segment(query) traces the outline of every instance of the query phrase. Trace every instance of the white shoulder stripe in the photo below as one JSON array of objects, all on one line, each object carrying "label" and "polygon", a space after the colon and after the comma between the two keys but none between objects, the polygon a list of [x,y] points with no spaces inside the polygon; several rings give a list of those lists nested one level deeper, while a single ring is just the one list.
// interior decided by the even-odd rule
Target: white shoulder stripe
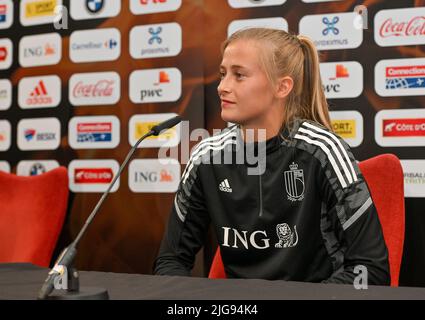
[{"label": "white shoulder stripe", "polygon": [[308,130],[303,128],[299,128],[299,132],[305,133],[306,134],[313,138],[321,139],[328,143],[332,150],[336,156],[344,171],[345,175],[348,179],[349,184],[353,183],[353,178],[346,165],[345,161],[342,159],[341,154],[336,145],[329,139],[323,135],[318,134],[310,130]]},{"label": "white shoulder stripe", "polygon": [[296,139],[300,139],[305,141],[311,144],[319,146],[327,155],[330,162],[339,180],[342,187],[342,188],[346,188],[348,186],[347,185],[342,175],[340,170],[333,157],[330,151],[324,144],[320,142],[315,140],[311,140],[311,139],[307,137],[302,135],[296,134],[295,137]]},{"label": "white shoulder stripe", "polygon": [[307,122],[304,122],[303,125],[307,127],[315,130],[319,132],[332,138],[338,145],[342,151],[343,154],[348,164],[352,174],[354,181],[357,181],[358,180],[357,175],[354,169],[351,161],[345,149],[342,145],[338,138],[334,135],[322,129]]},{"label": "white shoulder stripe", "polygon": [[345,230],[351,226],[365,211],[372,205],[372,199],[369,197],[361,207],[345,222],[343,226],[343,230]]},{"label": "white shoulder stripe", "polygon": [[192,161],[188,165],[182,180],[183,185],[184,184],[189,176],[190,172],[193,168],[195,162],[203,155],[212,150],[214,151],[224,149],[226,145],[231,144],[236,144],[236,140],[227,140],[222,144],[218,146],[214,146],[210,145],[207,146],[198,153],[197,153],[196,157],[191,158]]},{"label": "white shoulder stripe", "polygon": [[183,223],[185,221],[185,217],[181,212],[179,207],[177,203],[177,196],[176,194],[174,201],[174,205],[178,216]]},{"label": "white shoulder stripe", "polygon": [[231,134],[235,134],[237,133],[236,128],[237,130],[237,126],[235,126],[229,130],[226,131],[211,137],[207,138],[202,141],[194,148],[192,156],[193,156],[193,154],[200,150],[200,149],[206,145],[214,142],[218,140],[222,140],[223,139]]},{"label": "white shoulder stripe", "polygon": [[204,147],[211,145],[215,146],[220,144],[225,140],[231,137],[235,137],[236,136],[235,125],[235,127],[230,130],[215,136],[206,139],[200,142],[194,149],[182,176],[184,176],[193,159],[202,149]]}]

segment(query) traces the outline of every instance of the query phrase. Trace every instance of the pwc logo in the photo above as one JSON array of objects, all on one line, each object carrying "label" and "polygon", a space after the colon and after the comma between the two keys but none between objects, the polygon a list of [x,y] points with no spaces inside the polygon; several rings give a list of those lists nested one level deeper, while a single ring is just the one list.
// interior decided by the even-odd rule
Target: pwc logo
[{"label": "pwc logo", "polygon": [[413,8],[395,9],[379,11],[375,16],[374,21],[374,33],[375,41],[378,45],[383,47],[392,46],[418,45],[425,44],[425,7],[415,7]]},{"label": "pwc logo", "polygon": [[12,103],[12,85],[10,80],[6,79],[0,79],[0,110],[6,110],[10,108]]},{"label": "pwc logo", "polygon": [[100,105],[111,105],[115,104],[119,101],[121,93],[121,83],[119,74],[115,72],[100,72],[98,73],[82,73],[71,76],[69,83],[69,100],[71,104],[75,106]]},{"label": "pwc logo", "polygon": [[281,5],[285,3],[287,1],[285,0],[228,0],[229,5],[233,8],[239,8],[254,7],[275,6]]},{"label": "pwc logo", "polygon": [[[142,136],[150,131],[152,127],[164,121],[178,115],[174,113],[164,113],[162,114],[151,114],[135,115],[130,118],[129,125],[129,143],[133,146]],[[149,137],[139,144],[138,148],[142,148],[173,147],[178,145],[180,141],[180,128],[181,124],[178,125],[165,131],[158,136],[153,136]]]},{"label": "pwc logo", "polygon": [[61,100],[61,81],[59,77],[55,75],[50,76],[34,77],[23,78],[19,83],[18,90],[18,102],[19,106],[23,109],[46,108],[57,107]]},{"label": "pwc logo", "polygon": [[129,89],[130,100],[134,103],[175,102],[180,98],[182,89],[182,76],[180,71],[175,68],[165,68],[162,69],[138,70],[131,73]]},{"label": "pwc logo", "polygon": [[115,28],[103,28],[105,29],[74,31],[70,37],[70,59],[75,63],[107,61],[113,61],[118,59],[121,54],[121,35],[119,30]]},{"label": "pwc logo", "polygon": [[318,50],[329,50],[350,49],[359,47],[363,41],[363,28],[357,28],[353,22],[358,18],[358,13],[354,12],[344,12],[346,13],[311,15],[304,16],[300,21],[299,26],[299,33],[310,37]]},{"label": "pwc logo", "polygon": [[0,29],[6,29],[10,27],[13,23],[14,13],[14,9],[12,0],[3,0],[1,1],[0,2]]},{"label": "pwc logo", "polygon": [[286,31],[288,31],[288,23],[284,18],[280,17],[275,17],[271,18],[265,18],[249,19],[235,20],[230,23],[228,27],[228,37],[237,31],[245,28],[262,27],[276,29]]},{"label": "pwc logo", "polygon": [[59,163],[55,160],[23,160],[18,163],[17,168],[17,175],[22,176],[34,176],[42,174],[59,167]]},{"label": "pwc logo", "polygon": [[130,32],[130,53],[133,58],[136,59],[163,57],[175,56],[179,54],[182,48],[182,29],[178,23],[172,22],[173,23],[154,24],[134,27]]},{"label": "pwc logo", "polygon": [[4,172],[9,173],[11,172],[11,168],[9,163],[6,161],[0,161],[0,171]]},{"label": "pwc logo", "polygon": [[129,168],[128,181],[130,190],[134,192],[147,193],[173,193],[177,191],[180,180],[180,163],[175,159],[143,159],[141,160],[134,160],[130,163]]},{"label": "pwc logo", "polygon": [[20,21],[23,26],[29,26],[45,24],[53,23],[55,16],[55,8],[62,5],[62,0],[22,0],[20,3]]},{"label": "pwc logo", "polygon": [[118,118],[114,116],[88,116],[84,117],[73,117],[69,123],[69,143],[72,148],[77,149],[111,149],[117,147],[120,141],[120,122]]},{"label": "pwc logo", "polygon": [[326,98],[354,98],[359,96],[363,90],[363,69],[360,63],[352,61],[346,61],[342,62],[338,62],[320,63],[320,69],[321,77]]},{"label": "pwc logo", "polygon": [[11,40],[6,38],[2,38],[4,39],[0,39],[0,70],[4,70],[9,68],[12,64],[13,60],[13,44]]},{"label": "pwc logo", "polygon": [[377,113],[375,117],[375,138],[379,146],[425,146],[425,110],[419,108],[417,109],[387,110],[382,110]]},{"label": "pwc logo", "polygon": [[332,127],[335,133],[342,138],[352,147],[358,147],[363,141],[364,134],[363,133],[364,129],[362,128],[364,127],[363,122],[364,122],[362,114],[360,112],[352,110],[347,111],[331,111],[330,115]]},{"label": "pwc logo", "polygon": [[175,11],[179,9],[182,3],[182,0],[130,0],[130,9],[133,14],[138,15],[155,13],[164,12]]},{"label": "pwc logo", "polygon": [[0,151],[6,151],[10,148],[11,144],[11,125],[9,121],[5,120],[0,120]]},{"label": "pwc logo", "polygon": [[24,119],[19,121],[18,126],[18,134],[17,141],[19,149],[24,151],[35,150],[54,150],[58,148],[60,144],[61,132],[61,126],[59,120],[56,118],[39,118],[35,119]]},{"label": "pwc logo", "polygon": [[19,45],[19,62],[22,67],[31,67],[38,66],[53,65],[58,64],[61,59],[62,55],[62,41],[61,36],[57,33],[49,33],[40,35],[26,36],[21,39]]},{"label": "pwc logo", "polygon": [[121,1],[111,0],[74,0],[70,2],[70,12],[72,19],[76,20],[95,19],[101,18],[114,17],[118,15],[121,10]]},{"label": "pwc logo", "polygon": [[[105,192],[109,186],[119,169],[119,165],[117,161],[113,160],[74,160],[70,162],[68,168],[69,182],[71,191],[76,192]],[[119,178],[110,191],[115,192],[119,189]]]},{"label": "pwc logo", "polygon": [[411,96],[424,95],[425,91],[425,58],[413,58],[411,59],[398,59],[382,60],[377,63],[375,67],[375,91],[381,96]]}]

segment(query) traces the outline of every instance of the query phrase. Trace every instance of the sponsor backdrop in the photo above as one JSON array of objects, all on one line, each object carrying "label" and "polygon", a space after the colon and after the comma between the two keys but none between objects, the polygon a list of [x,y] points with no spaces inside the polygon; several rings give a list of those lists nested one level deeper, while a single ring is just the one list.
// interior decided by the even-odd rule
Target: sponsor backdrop
[{"label": "sponsor backdrop", "polygon": [[[312,38],[320,52],[322,62],[320,67],[325,92],[329,102],[334,130],[348,142],[359,161],[383,153],[394,153],[401,159],[405,177],[406,213],[406,237],[400,285],[425,286],[425,184],[425,61],[424,57],[425,32],[425,1],[283,0],[63,0],[0,0],[0,170],[21,175],[37,175],[61,165],[68,167],[71,195],[66,223],[57,250],[74,238],[88,215],[118,169],[131,145],[153,125],[176,114],[189,121],[190,129],[205,128],[211,131],[227,126],[220,118],[220,105],[217,93],[220,43],[236,30],[249,26],[266,26],[303,34]],[[150,273],[162,236],[188,151],[199,139],[183,142],[183,127],[179,126],[157,138],[147,139],[140,147],[81,243],[76,267],[86,270]],[[204,275],[210,263],[215,240],[210,234],[208,244],[197,260],[194,275]],[[172,147],[173,159],[158,161],[158,152],[162,146]],[[60,22],[55,17],[60,11],[65,15]]]}]

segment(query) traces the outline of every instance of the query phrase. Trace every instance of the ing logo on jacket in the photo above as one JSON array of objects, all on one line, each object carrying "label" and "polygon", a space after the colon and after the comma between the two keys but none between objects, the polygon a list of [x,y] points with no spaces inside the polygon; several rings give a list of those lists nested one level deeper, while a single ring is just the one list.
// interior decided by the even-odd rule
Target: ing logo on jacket
[{"label": "ing logo on jacket", "polygon": [[[271,240],[268,236],[266,230],[256,230],[250,233],[244,229],[240,231],[236,229],[228,227],[222,227],[223,231],[223,242],[220,244],[225,247],[240,248],[248,249],[251,247],[258,249],[265,249],[270,248],[270,242]],[[295,225],[293,232],[287,223],[277,224],[276,229],[278,240],[273,247],[278,248],[290,248],[295,247],[298,243],[298,234]]]}]

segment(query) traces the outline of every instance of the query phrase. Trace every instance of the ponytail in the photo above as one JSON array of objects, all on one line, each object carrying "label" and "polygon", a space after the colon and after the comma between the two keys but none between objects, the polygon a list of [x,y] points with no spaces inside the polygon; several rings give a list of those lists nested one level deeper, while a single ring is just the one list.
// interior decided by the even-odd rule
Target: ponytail
[{"label": "ponytail", "polygon": [[308,113],[309,115],[308,119],[327,127],[330,131],[332,128],[326,98],[323,89],[320,74],[320,63],[318,53],[313,43],[309,38],[302,36],[297,36],[304,55],[303,78],[303,83],[301,95],[301,104],[310,109]]}]

